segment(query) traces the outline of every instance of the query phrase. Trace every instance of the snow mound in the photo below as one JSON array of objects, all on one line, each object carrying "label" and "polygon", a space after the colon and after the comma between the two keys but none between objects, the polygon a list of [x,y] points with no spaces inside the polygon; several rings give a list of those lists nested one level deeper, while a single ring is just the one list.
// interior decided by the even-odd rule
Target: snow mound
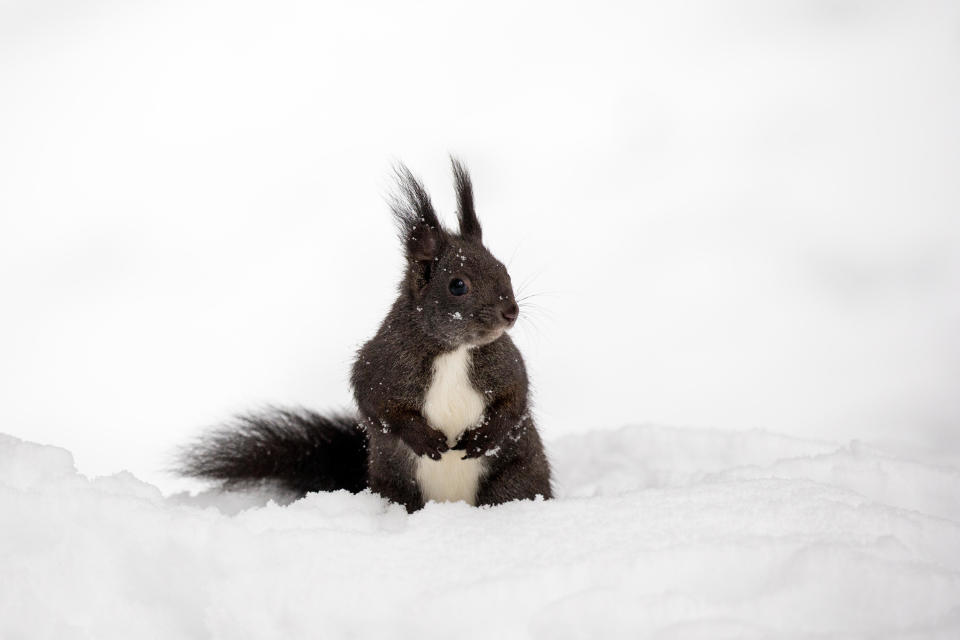
[{"label": "snow mound", "polygon": [[329,638],[354,637],[561,638],[960,637],[960,475],[957,470],[902,459],[858,443],[842,446],[755,431],[731,432],[655,427],[631,427],[567,437],[551,443],[560,498],[477,509],[461,504],[432,504],[412,516],[372,494],[318,493],[283,506],[264,493],[165,496],[127,472],[91,480],[76,472],[69,452],[0,435],[0,638]]}]

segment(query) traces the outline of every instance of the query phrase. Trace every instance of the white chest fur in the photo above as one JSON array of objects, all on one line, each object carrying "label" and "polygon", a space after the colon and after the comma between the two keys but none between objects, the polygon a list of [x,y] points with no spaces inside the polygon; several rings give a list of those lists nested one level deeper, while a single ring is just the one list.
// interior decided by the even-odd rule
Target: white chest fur
[{"label": "white chest fur", "polygon": [[[483,397],[471,383],[469,373],[473,356],[467,347],[461,347],[456,350],[442,354],[434,359],[432,380],[425,396],[422,412],[429,426],[442,432],[447,436],[448,444],[452,446],[464,430],[477,424],[482,418],[486,403]],[[462,461],[463,451],[447,451],[438,462],[425,456],[418,457],[417,478],[424,500],[445,501],[463,501],[475,505],[478,485],[485,466],[483,460],[475,458]]]}]

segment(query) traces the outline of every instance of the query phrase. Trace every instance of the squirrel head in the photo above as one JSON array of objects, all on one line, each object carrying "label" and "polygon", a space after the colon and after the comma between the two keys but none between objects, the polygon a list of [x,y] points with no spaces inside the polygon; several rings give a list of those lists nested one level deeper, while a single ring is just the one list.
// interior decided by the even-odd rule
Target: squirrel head
[{"label": "squirrel head", "polygon": [[456,159],[451,159],[458,206],[459,233],[451,232],[443,227],[421,182],[402,164],[396,168],[398,190],[391,203],[408,264],[401,287],[401,297],[407,299],[412,320],[424,333],[448,347],[477,346],[495,341],[514,325],[519,314],[510,277],[505,266],[492,255],[482,243],[482,230],[475,211],[471,178],[466,170]]}]

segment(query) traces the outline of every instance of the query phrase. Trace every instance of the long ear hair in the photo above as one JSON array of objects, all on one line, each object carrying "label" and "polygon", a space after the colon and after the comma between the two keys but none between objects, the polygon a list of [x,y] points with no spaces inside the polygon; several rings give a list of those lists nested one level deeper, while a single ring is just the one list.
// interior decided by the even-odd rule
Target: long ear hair
[{"label": "long ear hair", "polygon": [[482,230],[475,211],[472,184],[469,174],[462,164],[455,158],[451,156],[451,161],[457,198],[458,208],[457,214],[459,222],[460,234],[464,237],[472,238],[478,241],[482,240]]},{"label": "long ear hair", "polygon": [[409,259],[418,262],[430,261],[440,254],[447,235],[437,217],[428,194],[422,184],[410,171],[406,166],[401,163],[394,167],[397,189],[389,201],[397,226],[399,236]]}]

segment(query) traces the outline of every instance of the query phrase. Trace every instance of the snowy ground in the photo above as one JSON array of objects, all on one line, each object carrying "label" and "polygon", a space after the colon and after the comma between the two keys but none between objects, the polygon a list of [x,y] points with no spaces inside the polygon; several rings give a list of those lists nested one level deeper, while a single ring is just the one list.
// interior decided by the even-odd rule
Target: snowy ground
[{"label": "snowy ground", "polygon": [[461,504],[432,504],[413,516],[371,494],[315,494],[286,506],[265,503],[264,494],[162,496],[159,490],[127,473],[91,479],[76,473],[68,451],[0,436],[0,638],[23,638],[546,638],[648,637],[653,638],[957,638],[960,630],[960,474],[957,470],[897,458],[854,442],[845,446],[754,431],[740,432],[640,426],[564,437],[551,445],[561,497],[553,501],[516,503],[480,510]]}]

